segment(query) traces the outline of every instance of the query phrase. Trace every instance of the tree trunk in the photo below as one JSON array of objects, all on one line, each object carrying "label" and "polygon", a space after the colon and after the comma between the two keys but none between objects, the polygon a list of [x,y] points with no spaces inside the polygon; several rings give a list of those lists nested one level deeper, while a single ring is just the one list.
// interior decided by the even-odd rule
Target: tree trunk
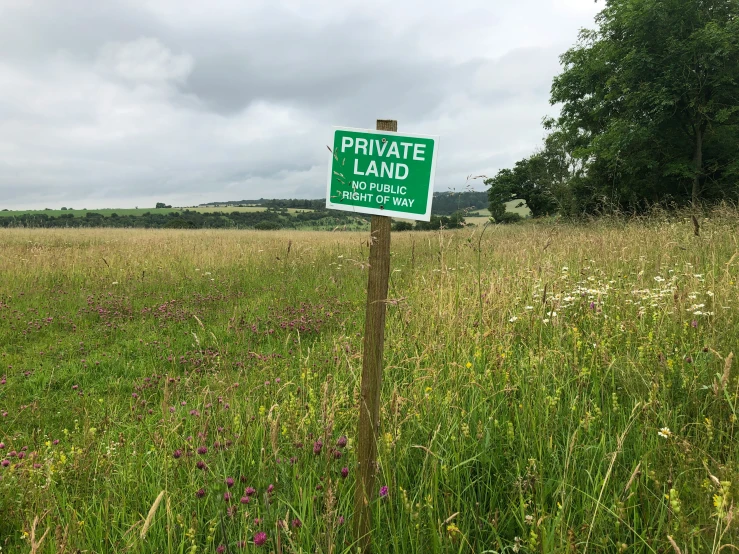
[{"label": "tree trunk", "polygon": [[695,139],[695,146],[693,160],[695,173],[694,174],[692,188],[692,205],[695,210],[697,207],[700,195],[700,180],[702,172],[703,156],[702,148],[704,124],[702,123],[696,126]]}]

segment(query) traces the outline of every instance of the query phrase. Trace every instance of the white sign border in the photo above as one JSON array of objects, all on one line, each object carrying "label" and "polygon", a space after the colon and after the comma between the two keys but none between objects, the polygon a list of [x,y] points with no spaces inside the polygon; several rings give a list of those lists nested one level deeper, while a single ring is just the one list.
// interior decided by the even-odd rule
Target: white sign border
[{"label": "white sign border", "polygon": [[408,220],[425,221],[430,221],[435,178],[436,166],[440,137],[436,135],[426,135],[411,133],[397,133],[401,137],[409,137],[429,139],[433,140],[434,144],[426,212],[422,214],[415,214],[385,209],[363,207],[331,202],[331,190],[333,158],[333,147],[335,143],[335,132],[340,131],[346,131],[385,135],[395,135],[395,132],[337,126],[333,125],[328,156],[328,169],[326,195],[326,208],[331,209],[356,213],[385,216]]}]

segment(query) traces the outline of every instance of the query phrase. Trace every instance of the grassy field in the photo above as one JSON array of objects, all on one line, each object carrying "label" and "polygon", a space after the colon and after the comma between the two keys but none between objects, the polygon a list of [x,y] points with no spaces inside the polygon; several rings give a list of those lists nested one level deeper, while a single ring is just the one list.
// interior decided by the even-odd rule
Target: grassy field
[{"label": "grassy field", "polygon": [[[200,207],[178,208],[126,208],[122,209],[58,210],[0,210],[0,217],[18,216],[26,214],[44,214],[50,216],[57,217],[61,215],[73,215],[76,217],[85,217],[88,212],[92,212],[100,214],[104,216],[109,216],[114,213],[120,216],[127,215],[131,215],[140,216],[146,213],[157,214],[165,214],[187,210],[204,213],[223,212],[223,213],[240,212],[254,212],[267,210],[264,206],[231,206],[229,207]],[[306,209],[287,208],[288,213],[295,213],[299,211],[313,211]]]},{"label": "grassy field", "polygon": [[[579,227],[550,223],[394,235],[379,448],[379,493],[373,501],[376,552],[452,553],[473,552],[731,553],[739,540],[735,502],[739,498],[738,373],[732,354],[739,347],[737,213],[724,213],[705,220],[697,238],[688,219],[615,220]],[[221,552],[352,553],[351,525],[368,233],[205,231],[47,230],[10,229],[0,232],[0,540],[1,552]]]}]

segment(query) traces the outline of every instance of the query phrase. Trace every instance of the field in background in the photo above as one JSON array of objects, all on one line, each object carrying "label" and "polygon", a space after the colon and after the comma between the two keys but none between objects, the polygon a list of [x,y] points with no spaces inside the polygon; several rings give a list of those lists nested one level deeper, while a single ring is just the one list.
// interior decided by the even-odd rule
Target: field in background
[{"label": "field in background", "polygon": [[[373,504],[377,552],[677,552],[728,552],[739,539],[735,503],[739,497],[738,372],[731,359],[739,337],[737,213],[723,213],[704,221],[698,238],[689,219],[614,220],[577,228],[555,223],[394,234],[379,447],[379,493]],[[0,541],[2,552],[350,552],[357,409],[369,233],[8,229],[0,232]]]},{"label": "field in background", "polygon": [[[101,209],[81,210],[83,209],[67,210],[0,210],[0,217],[18,216],[25,214],[43,214],[55,217],[62,215],[73,215],[77,217],[85,217],[88,212],[93,212],[108,217],[114,213],[120,216],[127,215],[133,215],[140,216],[146,213],[156,214],[181,213],[185,210],[206,213],[221,212],[225,213],[238,212],[257,212],[266,210],[267,206],[222,206],[220,207],[158,208]],[[524,218],[529,214],[528,207],[517,207],[520,201],[512,201],[506,204],[507,211],[518,213]],[[472,210],[483,217],[470,217],[471,221],[478,224],[487,222],[490,214],[489,209]],[[291,215],[300,212],[311,212],[311,209],[286,208]]]},{"label": "field in background", "polygon": [[[223,207],[200,207],[178,208],[136,208],[122,209],[56,210],[16,210],[0,211],[0,217],[17,216],[25,214],[44,214],[50,216],[57,217],[61,215],[73,215],[76,217],[85,217],[88,212],[97,213],[107,217],[114,213],[120,216],[127,215],[133,215],[140,216],[146,213],[167,215],[166,214],[177,212],[181,213],[186,210],[197,212],[206,213],[221,212],[225,213],[238,212],[253,212],[264,211],[268,208],[264,206],[225,206]],[[302,209],[288,208],[287,211],[292,214],[301,211],[314,211],[309,209]]]}]

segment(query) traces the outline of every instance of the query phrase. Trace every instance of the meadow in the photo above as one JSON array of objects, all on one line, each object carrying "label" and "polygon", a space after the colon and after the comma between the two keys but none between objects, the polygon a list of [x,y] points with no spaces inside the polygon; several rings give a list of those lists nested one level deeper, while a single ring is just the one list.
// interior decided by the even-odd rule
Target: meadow
[{"label": "meadow", "polygon": [[[374,551],[399,553],[526,552],[730,553],[739,545],[739,443],[737,439],[739,303],[738,213],[728,210],[702,217],[699,237],[688,217],[658,214],[638,220],[609,219],[577,226],[555,222],[393,234],[376,495],[372,502]],[[214,552],[337,553],[354,551],[351,529],[356,457],[356,427],[368,252],[368,232],[290,232],[85,229],[4,229],[0,241],[0,552]]]}]

